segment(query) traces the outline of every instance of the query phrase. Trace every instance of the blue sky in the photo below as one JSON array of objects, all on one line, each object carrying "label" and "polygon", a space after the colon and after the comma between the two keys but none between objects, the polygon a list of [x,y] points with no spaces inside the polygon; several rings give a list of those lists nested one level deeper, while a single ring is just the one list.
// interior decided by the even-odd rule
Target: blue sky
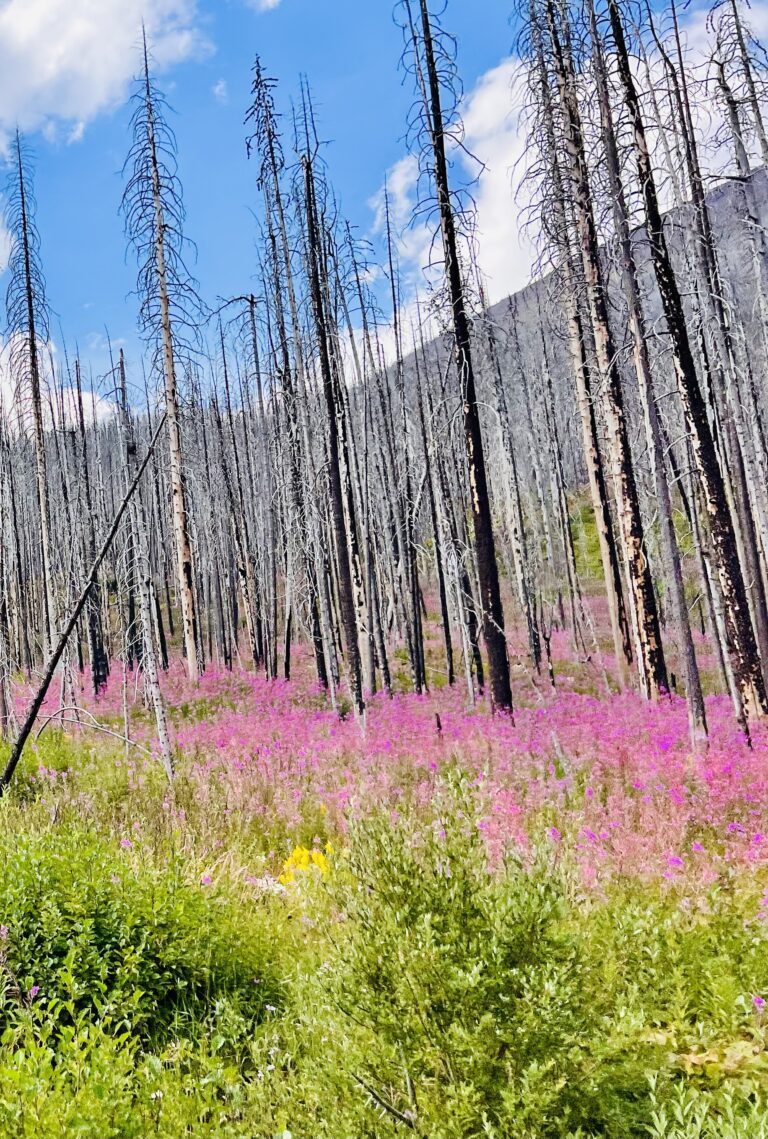
[{"label": "blue sky", "polygon": [[[316,99],[321,136],[330,143],[325,155],[346,216],[364,233],[371,229],[375,215],[370,203],[389,169],[403,173],[402,221],[407,214],[410,167],[403,167],[405,120],[413,93],[397,67],[403,39],[392,18],[390,0],[284,0],[267,11],[258,10],[257,0],[15,0],[0,0],[0,56],[14,52],[17,73],[13,91],[0,80],[0,101],[8,93],[0,124],[8,131],[19,118],[35,150],[39,226],[51,305],[61,321],[70,348],[77,340],[84,355],[103,362],[103,330],[135,349],[134,262],[127,254],[118,209],[122,187],[121,169],[129,143],[124,80],[135,67],[139,20],[144,15],[156,45],[161,83],[173,108],[188,218],[187,231],[199,248],[195,271],[207,301],[250,288],[254,269],[254,171],[245,156],[243,120],[254,54],[259,51],[267,71],[280,81],[279,102],[287,109],[301,73],[307,75]],[[474,109],[474,137],[487,135],[503,156],[508,122],[508,72],[498,69],[513,45],[508,0],[450,0],[444,21],[459,41],[459,64],[466,90],[486,92]],[[509,180],[508,161],[497,161],[496,211],[501,218]],[[403,246],[404,257],[412,256],[416,274],[422,249],[412,242]],[[41,51],[29,51],[33,34]]]}]

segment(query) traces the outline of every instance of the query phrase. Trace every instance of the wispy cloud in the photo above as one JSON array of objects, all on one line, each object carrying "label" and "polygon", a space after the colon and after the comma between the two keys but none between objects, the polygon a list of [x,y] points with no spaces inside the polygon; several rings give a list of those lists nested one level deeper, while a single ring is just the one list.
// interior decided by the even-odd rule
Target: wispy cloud
[{"label": "wispy cloud", "polygon": [[18,123],[24,131],[45,128],[47,137],[72,143],[81,139],[90,120],[124,100],[130,79],[139,66],[140,28],[144,20],[157,67],[161,69],[205,53],[211,49],[199,27],[197,0],[0,0],[0,132],[10,130]]},{"label": "wispy cloud", "polygon": [[[523,224],[524,200],[519,191],[519,177],[525,153],[525,130],[517,108],[520,104],[518,61],[510,57],[482,75],[465,97],[462,108],[467,154],[462,151],[453,156],[473,183],[472,190],[477,216],[476,236],[479,265],[487,280],[490,299],[494,301],[527,284],[535,254]],[[388,172],[386,185],[406,304],[440,275],[428,266],[441,252],[433,249],[436,219],[412,218],[417,204],[419,170],[415,156],[401,158]],[[382,234],[385,224],[384,187],[368,202],[374,212],[373,233]]]}]

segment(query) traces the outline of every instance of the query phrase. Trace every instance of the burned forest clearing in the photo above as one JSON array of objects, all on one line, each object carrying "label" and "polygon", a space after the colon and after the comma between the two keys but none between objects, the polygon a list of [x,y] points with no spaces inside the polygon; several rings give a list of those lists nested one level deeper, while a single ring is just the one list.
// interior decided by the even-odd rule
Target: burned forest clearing
[{"label": "burned forest clearing", "polygon": [[[74,47],[102,17],[73,0],[48,70],[67,72],[46,119],[30,94],[1,116],[5,314],[0,371],[0,1139],[340,1139],[768,1139],[768,65],[765,0],[651,5],[621,0],[482,0],[470,23],[460,0],[399,0],[343,20],[329,58],[306,0],[233,0],[215,19],[208,0],[127,0],[112,31],[127,38],[107,96],[91,82],[87,113],[73,96],[77,68],[108,64]],[[46,216],[91,210],[84,260],[112,251],[99,170],[120,151],[111,210],[133,286],[101,333],[86,330],[113,310],[114,280],[87,281]],[[351,150],[344,129],[361,114],[348,98],[376,37],[396,48],[381,75],[392,88]],[[236,165],[199,171],[211,114],[188,95],[200,74]],[[387,168],[386,121],[401,153],[361,217],[358,166]],[[22,76],[22,10],[0,0],[0,38]],[[54,198],[53,178],[83,156],[83,203]],[[212,252],[238,269],[227,293],[205,279]],[[218,232],[193,224],[228,181]],[[56,28],[58,0],[41,0],[41,17]],[[240,43],[250,39],[251,70],[238,74]],[[269,54],[290,59],[297,56],[278,83]],[[73,287],[59,299],[62,257]],[[383,78],[370,63],[370,98]]]}]

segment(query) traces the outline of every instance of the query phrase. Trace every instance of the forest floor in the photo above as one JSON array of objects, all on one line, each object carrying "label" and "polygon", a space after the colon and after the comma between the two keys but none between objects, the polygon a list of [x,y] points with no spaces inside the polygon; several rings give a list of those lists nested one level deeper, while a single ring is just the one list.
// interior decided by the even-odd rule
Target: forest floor
[{"label": "forest floor", "polygon": [[[86,711],[80,728],[51,720],[26,755],[15,786],[0,807],[0,1138],[41,1139],[169,1136],[422,1137],[749,1139],[768,1135],[768,733],[760,727],[747,747],[724,696],[706,698],[711,738],[706,754],[691,754],[684,700],[674,696],[655,705],[609,690],[601,663],[579,661],[555,633],[556,690],[515,662],[515,721],[469,705],[465,687],[435,687],[430,694],[372,698],[364,725],[334,713],[300,653],[295,681],[269,683],[247,672],[210,669],[194,687],[176,661],[162,681],[174,729],[177,776],[172,794],[153,749],[152,723],[131,676],[114,675],[99,701],[78,697],[103,728],[132,737],[131,746],[93,727]],[[19,686],[20,710],[30,694]]]}]

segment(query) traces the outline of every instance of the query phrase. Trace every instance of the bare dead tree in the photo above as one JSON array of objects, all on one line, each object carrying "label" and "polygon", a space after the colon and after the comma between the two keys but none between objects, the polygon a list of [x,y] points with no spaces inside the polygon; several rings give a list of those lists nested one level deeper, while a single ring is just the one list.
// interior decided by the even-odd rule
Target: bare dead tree
[{"label": "bare dead tree", "polygon": [[492,705],[502,711],[513,711],[509,664],[482,433],[477,396],[465,286],[461,270],[454,204],[449,183],[447,149],[447,130],[433,30],[433,20],[425,0],[419,0],[417,23],[409,0],[404,0],[408,48],[416,84],[419,113],[431,155],[431,175],[439,214],[445,276],[449,295],[456,364],[461,389],[466,457],[469,473],[470,501],[481,595],[482,626],[488,661]]},{"label": "bare dead tree", "polygon": [[191,311],[198,307],[196,290],[184,263],[185,240],[183,233],[184,211],[176,165],[176,141],[165,115],[165,102],[151,76],[145,33],[143,43],[143,74],[137,81],[131,127],[133,141],[124,169],[128,176],[122,203],[128,237],[139,261],[139,295],[141,299],[141,320],[144,333],[154,342],[163,378],[168,429],[174,542],[176,561],[176,583],[181,610],[185,655],[190,680],[199,676],[198,635],[192,555],[189,530],[177,369],[193,319]]},{"label": "bare dead tree", "polygon": [[48,460],[46,456],[44,415],[42,354],[48,335],[48,311],[40,252],[40,243],[35,221],[35,201],[31,184],[31,161],[17,129],[13,150],[13,160],[6,189],[6,225],[12,240],[8,266],[9,282],[6,297],[6,334],[9,344],[11,373],[15,383],[15,395],[22,417],[27,411],[31,418],[34,447],[41,554],[41,571],[44,618],[44,652],[50,652],[53,644],[56,614],[49,492]]}]

